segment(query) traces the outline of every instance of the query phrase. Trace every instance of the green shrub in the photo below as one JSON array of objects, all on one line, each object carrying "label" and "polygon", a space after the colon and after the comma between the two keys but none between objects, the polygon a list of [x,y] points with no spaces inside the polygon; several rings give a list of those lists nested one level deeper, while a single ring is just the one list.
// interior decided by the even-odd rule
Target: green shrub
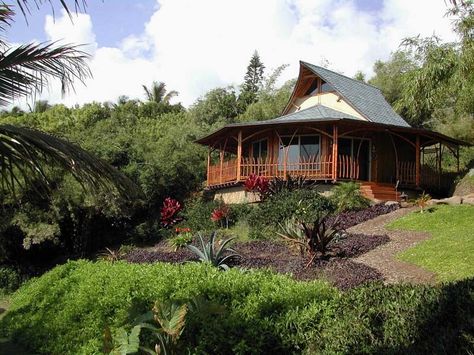
[{"label": "green shrub", "polygon": [[335,205],[338,212],[350,210],[357,210],[365,208],[370,206],[370,201],[361,194],[360,187],[358,183],[352,182],[341,182],[330,191],[332,191],[331,200]]},{"label": "green shrub", "polygon": [[0,293],[10,293],[16,290],[21,286],[22,278],[16,269],[10,267],[2,266],[0,269]]},{"label": "green shrub", "polygon": [[263,202],[249,214],[248,221],[251,229],[250,234],[251,238],[271,237],[275,235],[280,223],[293,217],[297,217],[304,220],[310,220],[322,213],[330,213],[334,211],[335,207],[331,201],[314,190],[308,189],[299,189],[292,191],[284,190],[277,194],[271,196]]},{"label": "green shrub", "polygon": [[211,215],[214,210],[219,207],[219,201],[207,201],[200,197],[189,199],[190,200],[185,201],[184,206],[182,213],[184,220],[181,224],[184,226],[191,228],[193,234],[194,233],[200,231],[210,231],[216,228],[216,224],[211,220]]},{"label": "green shrub", "polygon": [[320,326],[321,332],[313,334],[308,353],[339,354],[443,354],[448,352],[452,354],[466,354],[474,348],[474,278],[456,283],[437,286],[390,285],[374,284],[352,290],[339,299],[333,306],[334,312],[333,317],[324,318]]},{"label": "green shrub", "polygon": [[192,353],[230,354],[235,353],[291,353],[293,349],[304,348],[303,338],[294,336],[287,325],[287,314],[293,315],[312,307],[313,321],[324,317],[324,307],[317,306],[331,301],[339,292],[322,282],[297,282],[286,276],[274,274],[268,271],[253,271],[245,272],[235,269],[224,272],[204,264],[191,263],[179,266],[166,264],[140,264],[76,261],[58,267],[38,278],[28,282],[13,296],[10,309],[2,321],[3,331],[15,340],[33,348],[37,352],[52,354],[87,354],[98,353],[102,346],[102,335],[106,326],[110,326],[112,332],[124,325],[128,332],[134,323],[135,316],[149,311],[157,299],[184,302],[197,295],[204,295],[208,300],[225,307],[225,314],[199,318],[191,316],[180,339]]}]

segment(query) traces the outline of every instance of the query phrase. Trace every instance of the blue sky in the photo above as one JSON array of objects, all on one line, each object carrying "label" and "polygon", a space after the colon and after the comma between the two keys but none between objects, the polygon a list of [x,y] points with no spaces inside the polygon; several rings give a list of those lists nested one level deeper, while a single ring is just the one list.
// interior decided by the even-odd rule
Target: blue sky
[{"label": "blue sky", "polygon": [[168,88],[180,92],[176,100],[189,105],[211,88],[238,85],[242,82],[246,66],[254,50],[258,50],[269,75],[274,68],[284,64],[290,64],[281,77],[281,82],[297,76],[299,59],[319,65],[325,63],[329,68],[350,76],[359,70],[371,77],[374,61],[387,59],[405,37],[437,34],[447,41],[454,38],[449,18],[444,17],[447,9],[443,0],[214,0],[88,0],[87,12],[74,17],[73,24],[58,6],[54,20],[49,5],[38,10],[32,9],[28,27],[21,14],[17,15],[16,21],[8,31],[8,40],[13,43],[49,40],[89,44],[83,48],[91,54],[90,66],[94,77],[86,82],[86,86],[78,85],[75,92],[61,98],[59,85],[55,83],[40,97],[51,102],[72,105],[95,101],[116,101],[121,94],[134,98],[143,98],[142,84],[150,85],[153,80],[166,82]]}]

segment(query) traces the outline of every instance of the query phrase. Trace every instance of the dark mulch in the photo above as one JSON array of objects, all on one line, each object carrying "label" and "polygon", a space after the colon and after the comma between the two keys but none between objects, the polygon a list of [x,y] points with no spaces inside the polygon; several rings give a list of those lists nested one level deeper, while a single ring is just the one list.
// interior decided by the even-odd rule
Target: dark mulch
[{"label": "dark mulch", "polygon": [[[311,267],[305,268],[308,260],[300,254],[299,250],[291,247],[283,242],[267,240],[235,243],[233,247],[242,257],[234,261],[232,265],[244,268],[268,268],[280,273],[291,273],[295,279],[308,280],[319,278],[327,279],[340,289],[347,289],[374,280],[383,280],[382,275],[372,268],[352,261],[348,258],[356,257],[369,251],[389,241],[388,236],[369,236],[360,234],[347,235],[335,243],[325,258],[318,258]],[[164,240],[156,245],[154,249],[137,249],[132,251],[125,256],[125,260],[138,263],[151,262],[161,262],[180,263],[198,259],[188,249],[182,248],[175,252],[170,249]]]},{"label": "dark mulch", "polygon": [[[338,214],[339,218],[339,224],[341,228],[345,230],[351,227],[374,218],[391,212],[396,210],[400,208],[400,204],[396,203],[388,205],[384,203],[380,203],[361,210],[355,211],[351,211],[343,212]],[[336,216],[328,218],[329,224]]]}]

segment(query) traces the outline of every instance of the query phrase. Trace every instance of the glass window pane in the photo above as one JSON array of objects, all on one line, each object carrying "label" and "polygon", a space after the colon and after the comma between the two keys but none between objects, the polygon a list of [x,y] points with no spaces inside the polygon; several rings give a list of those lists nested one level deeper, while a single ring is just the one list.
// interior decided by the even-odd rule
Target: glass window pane
[{"label": "glass window pane", "polygon": [[315,157],[319,155],[319,136],[301,136],[300,139],[300,153],[301,159],[302,161],[306,161],[310,159],[314,159]]},{"label": "glass window pane", "polygon": [[334,91],[334,88],[329,84],[325,82],[322,82],[321,89],[321,91],[322,93]]},{"label": "glass window pane", "polygon": [[316,93],[317,93],[318,86],[318,82],[316,78],[311,84],[310,86],[305,93],[305,96],[312,95]]},{"label": "glass window pane", "polygon": [[268,143],[266,139],[261,141],[260,142],[260,157],[265,158],[267,156],[268,148]]}]

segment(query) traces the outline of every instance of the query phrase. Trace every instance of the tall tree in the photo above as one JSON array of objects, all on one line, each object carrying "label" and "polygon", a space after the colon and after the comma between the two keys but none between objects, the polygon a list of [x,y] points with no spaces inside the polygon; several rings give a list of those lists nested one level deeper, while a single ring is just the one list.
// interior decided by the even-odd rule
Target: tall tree
[{"label": "tall tree", "polygon": [[152,102],[159,103],[169,104],[172,98],[178,95],[178,92],[174,90],[167,92],[165,83],[161,82],[154,81],[149,89],[146,85],[142,85],[145,92],[145,95],[148,101]]},{"label": "tall tree", "polygon": [[[36,187],[47,189],[49,184],[45,166],[51,164],[62,168],[68,171],[81,182],[96,188],[109,188],[114,184],[122,193],[131,194],[136,190],[131,182],[115,169],[78,147],[62,139],[30,129],[8,125],[0,125],[0,191],[15,191],[16,186],[34,183]],[[83,81],[91,75],[87,62],[89,55],[75,45],[57,45],[51,42],[23,44],[12,48],[2,37],[0,44],[0,106],[5,106],[17,98],[34,95],[42,91],[52,79],[60,80],[63,94],[72,89],[75,80]],[[9,4],[0,3],[0,32],[4,33],[13,20],[14,12]],[[26,0],[17,0],[16,3],[25,16],[30,13],[30,2]],[[34,0],[35,7],[46,3],[53,5],[51,0]],[[85,1],[75,0],[74,4],[77,9],[85,5]],[[58,0],[62,7],[70,14],[69,8],[64,0]]]},{"label": "tall tree", "polygon": [[244,84],[243,82],[241,93],[239,97],[239,101],[243,102],[244,109],[250,104],[257,100],[257,94],[263,82],[264,76],[264,71],[265,67],[261,60],[259,55],[256,50],[253,54],[247,67],[247,71],[244,78]]}]

